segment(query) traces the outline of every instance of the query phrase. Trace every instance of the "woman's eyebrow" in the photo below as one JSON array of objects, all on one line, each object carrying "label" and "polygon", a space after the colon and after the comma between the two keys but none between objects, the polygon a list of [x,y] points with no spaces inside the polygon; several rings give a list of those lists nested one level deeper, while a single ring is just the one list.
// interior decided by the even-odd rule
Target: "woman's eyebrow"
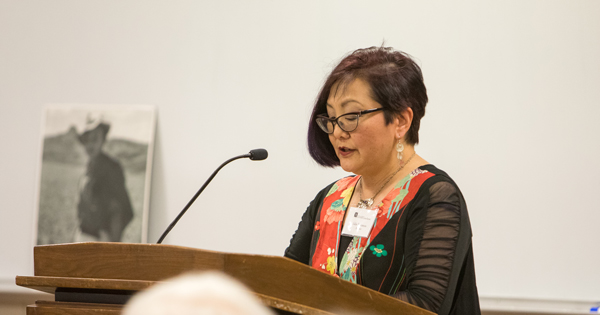
[{"label": "woman's eyebrow", "polygon": [[344,107],[350,103],[353,103],[351,102],[357,103],[362,105],[363,104],[358,101],[354,99],[347,99],[349,100],[345,100],[341,105],[343,107]]},{"label": "woman's eyebrow", "polygon": [[[349,99],[342,102],[341,107],[343,108],[350,103],[354,102],[362,105],[363,104],[354,99]],[[326,105],[327,108],[332,108],[333,110],[333,105],[332,105],[328,103]]]}]

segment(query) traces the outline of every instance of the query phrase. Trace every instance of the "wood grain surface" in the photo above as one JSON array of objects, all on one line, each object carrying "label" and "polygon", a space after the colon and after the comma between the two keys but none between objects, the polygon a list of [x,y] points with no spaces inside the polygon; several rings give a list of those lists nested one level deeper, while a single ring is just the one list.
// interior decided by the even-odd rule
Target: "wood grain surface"
[{"label": "wood grain surface", "polygon": [[[267,305],[275,309],[291,313],[323,315],[330,314],[359,314],[363,315],[390,314],[430,315],[434,313],[367,288],[345,281],[284,257],[226,253],[168,245],[147,244],[103,243],[101,242],[36,246],[34,250],[34,264],[35,276],[17,276],[17,285],[51,293],[58,288],[140,291],[147,288],[157,281],[164,280],[186,272],[210,270],[222,271],[245,284]],[[46,311],[47,304],[37,305],[30,312]],[[85,306],[64,305],[68,308],[77,309]],[[71,314],[61,306],[65,314]],[[116,310],[109,309],[107,315]]]},{"label": "wood grain surface", "polygon": [[105,304],[83,303],[61,302],[48,301],[38,301],[33,305],[28,306],[26,313],[28,315],[120,315],[122,310],[122,305],[116,305]]}]

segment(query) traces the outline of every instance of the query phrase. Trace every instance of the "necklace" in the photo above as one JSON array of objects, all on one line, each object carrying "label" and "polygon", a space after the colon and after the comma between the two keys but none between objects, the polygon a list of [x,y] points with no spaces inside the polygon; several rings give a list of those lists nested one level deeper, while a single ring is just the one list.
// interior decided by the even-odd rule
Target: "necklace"
[{"label": "necklace", "polygon": [[371,207],[374,202],[375,197],[380,193],[383,189],[399,171],[403,169],[405,165],[406,165],[411,161],[415,154],[414,152],[413,155],[390,176],[387,179],[379,189],[373,196],[373,197],[366,199],[362,200],[362,176],[359,183],[359,201],[357,205],[358,208],[367,209]]}]

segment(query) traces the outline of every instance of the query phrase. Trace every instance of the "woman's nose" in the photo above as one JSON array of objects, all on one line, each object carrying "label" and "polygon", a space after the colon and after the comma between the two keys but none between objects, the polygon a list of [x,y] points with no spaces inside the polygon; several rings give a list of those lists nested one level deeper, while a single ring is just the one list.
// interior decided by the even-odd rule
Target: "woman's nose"
[{"label": "woman's nose", "polygon": [[332,135],[336,138],[346,138],[349,133],[345,131],[344,132],[336,122],[334,125],[333,123],[333,131]]}]

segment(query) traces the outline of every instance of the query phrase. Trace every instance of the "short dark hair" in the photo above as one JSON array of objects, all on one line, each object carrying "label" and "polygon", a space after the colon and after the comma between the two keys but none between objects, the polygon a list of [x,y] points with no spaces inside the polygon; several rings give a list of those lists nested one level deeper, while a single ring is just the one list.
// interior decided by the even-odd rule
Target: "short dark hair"
[{"label": "short dark hair", "polygon": [[425,109],[428,99],[421,69],[407,54],[389,47],[371,47],[356,50],[341,60],[328,77],[321,90],[314,105],[308,128],[308,146],[310,155],[320,165],[330,167],[340,166],[340,162],[329,140],[329,135],[321,130],[315,120],[318,115],[326,113],[326,107],[331,88],[337,83],[339,88],[357,79],[363,80],[370,86],[372,99],[382,105],[386,124],[391,123],[397,115],[409,108],[413,110],[413,120],[406,137],[406,142],[412,145],[417,144],[419,140],[418,132],[420,125],[420,119],[425,115]]},{"label": "short dark hair", "polygon": [[89,140],[90,134],[94,131],[100,129],[102,132],[104,142],[106,139],[107,133],[108,133],[110,129],[110,125],[105,123],[101,123],[92,129],[88,130],[87,130],[80,135],[78,136],[79,140],[82,144],[86,144]]}]

